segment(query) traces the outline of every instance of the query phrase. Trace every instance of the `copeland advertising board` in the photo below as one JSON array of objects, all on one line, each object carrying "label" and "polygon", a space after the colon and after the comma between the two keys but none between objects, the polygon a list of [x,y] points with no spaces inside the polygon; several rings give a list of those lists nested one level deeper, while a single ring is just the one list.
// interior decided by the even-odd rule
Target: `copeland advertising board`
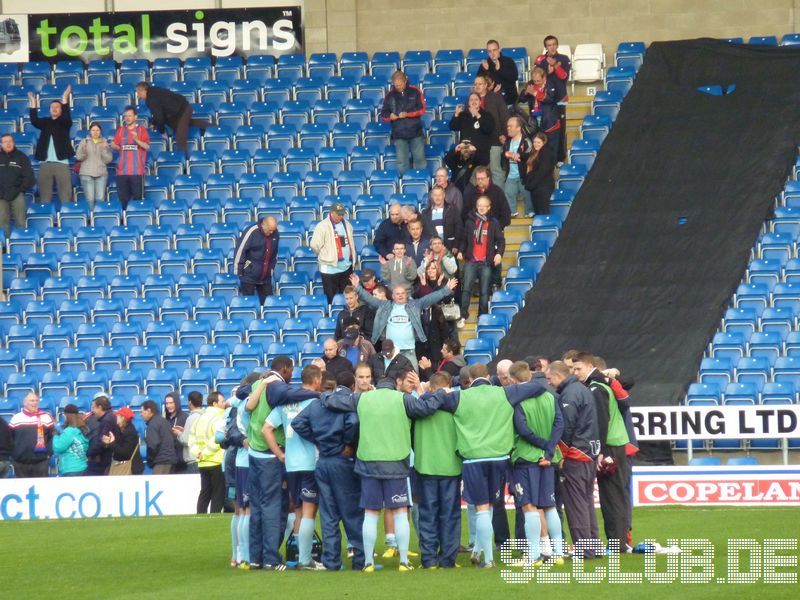
[{"label": "copeland advertising board", "polygon": [[[160,11],[31,15],[27,17],[25,42],[29,45],[29,60],[37,61],[113,59],[117,61],[134,58],[150,59],[172,57],[183,59],[200,56],[219,58],[235,55],[266,54],[279,55],[303,52],[303,33],[300,6],[246,9],[217,9],[186,11]],[[0,20],[12,17],[2,14]]]},{"label": "copeland advertising board", "polygon": [[728,505],[753,506],[800,506],[800,467],[785,467],[757,466],[744,468],[720,467],[634,467],[632,483],[633,501],[634,506],[687,505],[691,506]]}]

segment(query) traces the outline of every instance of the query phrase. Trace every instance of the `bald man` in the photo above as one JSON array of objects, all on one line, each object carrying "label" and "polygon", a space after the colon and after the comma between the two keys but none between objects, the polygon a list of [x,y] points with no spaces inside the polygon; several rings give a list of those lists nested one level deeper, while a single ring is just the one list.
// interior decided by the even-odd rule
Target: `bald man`
[{"label": "bald man", "polygon": [[274,217],[265,217],[245,230],[238,241],[234,259],[235,271],[240,280],[240,296],[251,296],[258,295],[260,302],[263,306],[266,297],[273,294],[272,278],[278,254],[279,236],[277,228],[277,223]]}]

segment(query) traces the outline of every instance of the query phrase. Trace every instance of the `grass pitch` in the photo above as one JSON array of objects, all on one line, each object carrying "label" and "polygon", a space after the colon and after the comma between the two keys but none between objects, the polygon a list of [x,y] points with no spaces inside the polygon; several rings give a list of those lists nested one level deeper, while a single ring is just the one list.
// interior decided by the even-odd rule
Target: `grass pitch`
[{"label": "grass pitch", "polygon": [[[376,560],[386,568],[371,575],[354,572],[245,572],[230,568],[230,515],[86,520],[5,522],[0,525],[0,597],[9,599],[26,598],[256,598],[281,599],[384,598],[416,600],[429,598],[458,599],[531,598],[545,594],[553,598],[634,598],[640,594],[648,600],[663,598],[800,598],[798,530],[800,511],[790,508],[640,508],[634,511],[635,541],[651,538],[665,545],[668,539],[706,539],[713,548],[713,555],[684,551],[674,563],[674,583],[655,584],[645,573],[645,558],[641,555],[625,555],[620,558],[620,572],[642,575],[642,583],[610,583],[608,572],[599,577],[609,566],[609,558],[586,563],[585,571],[603,580],[599,583],[579,583],[581,576],[570,562],[550,572],[568,579],[570,583],[542,583],[543,574],[537,570],[528,584],[510,585],[503,580],[504,564],[493,570],[479,570],[469,565],[467,554],[459,555],[459,569],[397,573],[397,559]],[[756,552],[742,552],[740,571],[751,572],[757,582],[744,584],[720,583],[732,579],[733,546],[728,539],[755,539]],[[777,552],[780,558],[766,559],[765,539],[794,539],[794,547]],[[781,577],[794,577],[794,583],[766,584],[767,573],[772,567]],[[663,575],[668,572],[667,557],[658,556],[654,568]],[[692,577],[707,578],[709,583],[684,583]],[[381,534],[377,553],[383,553]],[[412,533],[412,548],[416,549],[416,538]],[[466,541],[466,519],[462,519]]]}]

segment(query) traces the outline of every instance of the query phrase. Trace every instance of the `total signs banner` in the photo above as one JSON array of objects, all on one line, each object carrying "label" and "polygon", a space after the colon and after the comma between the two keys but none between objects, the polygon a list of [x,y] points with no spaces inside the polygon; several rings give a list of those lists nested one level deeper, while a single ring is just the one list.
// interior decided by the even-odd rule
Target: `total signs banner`
[{"label": "total signs banner", "polygon": [[89,61],[99,59],[112,59],[118,61],[134,58],[154,59],[167,57],[184,58],[203,56],[217,58],[237,55],[245,57],[251,54],[276,54],[303,53],[303,33],[300,6],[245,9],[218,9],[183,11],[157,11],[102,13],[81,13],[26,15],[0,15],[0,62],[11,62],[73,60]]}]

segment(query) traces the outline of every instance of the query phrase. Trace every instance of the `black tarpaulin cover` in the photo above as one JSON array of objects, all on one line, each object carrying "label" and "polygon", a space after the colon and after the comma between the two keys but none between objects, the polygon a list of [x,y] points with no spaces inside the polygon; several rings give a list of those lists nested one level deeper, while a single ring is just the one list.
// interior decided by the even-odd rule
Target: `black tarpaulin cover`
[{"label": "black tarpaulin cover", "polygon": [[[557,243],[500,348],[499,358],[517,358],[538,353],[558,356],[568,348],[586,349],[637,380],[632,393],[633,405],[676,405],[696,375],[700,360],[747,265],[751,249],[775,196],[780,192],[795,160],[800,134],[800,49],[729,44],[709,39],[653,43],[607,139],[574,202]],[[650,460],[669,460],[669,450],[663,445],[642,449]],[[698,86],[718,85],[727,90],[734,83],[734,92],[717,96],[699,92]]]}]

